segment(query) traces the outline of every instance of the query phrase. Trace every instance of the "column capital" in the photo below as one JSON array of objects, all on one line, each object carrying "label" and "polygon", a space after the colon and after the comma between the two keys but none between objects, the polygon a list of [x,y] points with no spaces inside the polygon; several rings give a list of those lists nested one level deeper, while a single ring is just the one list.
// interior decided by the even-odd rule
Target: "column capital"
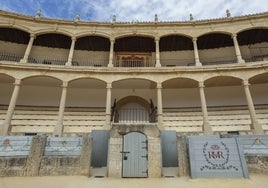
[{"label": "column capital", "polygon": [[107,88],[108,89],[112,89],[112,83],[107,83],[106,89]]},{"label": "column capital", "polygon": [[115,38],[110,38],[110,42],[113,43],[115,43]]},{"label": "column capital", "polygon": [[17,86],[21,85],[21,79],[16,79],[14,83],[14,85],[19,85]]},{"label": "column capital", "polygon": [[62,88],[67,88],[68,86],[68,82],[63,82],[62,84]]},{"label": "column capital", "polygon": [[36,37],[36,36],[33,32],[32,34],[31,32],[30,37],[35,39]]},{"label": "column capital", "polygon": [[237,34],[236,33],[232,33],[232,38],[236,38],[237,36]]},{"label": "column capital", "polygon": [[204,82],[199,82],[199,88],[204,88],[205,87]]},{"label": "column capital", "polygon": [[248,80],[242,80],[243,87],[244,86],[249,86],[250,84]]},{"label": "column capital", "polygon": [[155,88],[159,89],[162,89],[162,83],[157,83],[157,87]]},{"label": "column capital", "polygon": [[192,42],[195,42],[199,39],[197,37],[193,37],[192,40]]},{"label": "column capital", "polygon": [[154,42],[159,42],[160,41],[160,37],[159,36],[155,36],[154,40],[156,41]]},{"label": "column capital", "polygon": [[76,37],[74,36],[72,36],[71,39],[72,41],[76,41]]}]

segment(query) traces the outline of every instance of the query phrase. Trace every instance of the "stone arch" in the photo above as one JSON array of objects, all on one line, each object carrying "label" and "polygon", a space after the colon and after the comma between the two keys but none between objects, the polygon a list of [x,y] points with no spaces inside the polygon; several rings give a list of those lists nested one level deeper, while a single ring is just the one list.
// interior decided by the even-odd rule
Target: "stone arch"
[{"label": "stone arch", "polygon": [[206,87],[210,87],[225,86],[236,86],[241,85],[241,83],[242,79],[237,77],[231,76],[217,76],[209,78],[205,80],[204,79],[204,84]]},{"label": "stone arch", "polygon": [[[122,117],[119,117],[125,113],[121,111],[125,109],[123,108],[129,104],[130,104],[132,108],[133,103],[134,104],[138,104],[138,106],[143,107],[141,108],[137,108],[137,106],[135,105],[133,107],[133,112],[131,109],[125,112],[126,116],[128,116],[130,117],[126,117],[130,119],[127,119],[127,121],[135,123],[140,122],[144,122],[144,121],[152,123],[153,121],[154,123],[156,118],[153,114],[153,110],[151,105],[148,101],[141,97],[137,96],[128,96],[121,99],[117,102],[115,103],[114,110],[114,122],[118,122],[123,121]],[[128,114],[133,114],[133,116],[131,118]],[[142,110],[142,108],[145,110],[142,112],[138,110]]]},{"label": "stone arch", "polygon": [[102,32],[97,31],[99,32],[91,32],[85,31],[87,32],[82,32],[78,33],[75,35],[76,39],[82,38],[88,36],[96,36],[105,38],[110,39],[110,35],[106,33]]},{"label": "stone arch", "polygon": [[252,84],[257,84],[268,83],[268,72],[266,72],[264,73],[258,74],[253,76],[249,78],[249,83]]}]

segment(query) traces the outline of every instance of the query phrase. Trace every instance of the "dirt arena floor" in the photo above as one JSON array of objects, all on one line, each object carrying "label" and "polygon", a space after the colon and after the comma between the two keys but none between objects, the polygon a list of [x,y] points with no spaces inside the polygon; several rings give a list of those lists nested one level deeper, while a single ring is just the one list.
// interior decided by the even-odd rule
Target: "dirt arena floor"
[{"label": "dirt arena floor", "polygon": [[0,188],[124,188],[165,188],[268,188],[268,174],[264,175],[256,174],[251,174],[249,179],[229,179],[224,178],[220,179],[190,179],[189,177],[165,178],[157,178],[135,179],[125,179],[103,178],[99,178],[79,176],[59,176],[37,177],[0,177]]}]

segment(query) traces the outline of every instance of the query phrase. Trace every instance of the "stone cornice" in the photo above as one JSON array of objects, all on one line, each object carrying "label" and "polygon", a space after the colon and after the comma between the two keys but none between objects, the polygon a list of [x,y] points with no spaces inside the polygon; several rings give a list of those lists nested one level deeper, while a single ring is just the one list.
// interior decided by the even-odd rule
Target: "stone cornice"
[{"label": "stone cornice", "polygon": [[147,26],[151,27],[156,26],[180,26],[203,25],[218,24],[249,20],[254,19],[268,18],[268,12],[266,12],[255,14],[244,15],[242,16],[228,17],[209,19],[200,20],[188,21],[162,21],[156,22],[152,21],[148,21],[124,22],[111,22],[85,21],[81,20],[77,22],[73,20],[61,19],[47,18],[43,17],[37,18],[33,16],[31,16],[0,10],[0,16],[2,16],[8,18],[27,21],[34,22],[44,23],[57,24],[61,24],[73,26],[73,25],[78,26],[104,26],[108,27],[135,26],[135,27],[140,26]]}]

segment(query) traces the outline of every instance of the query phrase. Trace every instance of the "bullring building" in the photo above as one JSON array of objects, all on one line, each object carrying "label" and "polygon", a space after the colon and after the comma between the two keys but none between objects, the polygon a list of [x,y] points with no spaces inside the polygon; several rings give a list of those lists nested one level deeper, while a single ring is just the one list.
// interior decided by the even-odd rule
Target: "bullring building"
[{"label": "bullring building", "polygon": [[[72,20],[51,19],[40,16],[27,16],[10,12],[0,11],[0,119],[1,137],[6,138],[13,137],[20,138],[37,135],[41,138],[81,139],[86,135],[91,146],[91,167],[106,167],[105,175],[117,177],[157,177],[163,175],[164,166],[170,166],[165,147],[169,141],[175,140],[175,148],[179,147],[178,136],[201,135],[264,135],[268,133],[268,13],[234,17],[228,16],[224,18],[207,20],[175,22],[162,22],[157,19],[151,22],[118,22],[115,18],[110,22],[89,22],[78,19]],[[11,140],[4,139],[3,143],[8,145]],[[68,145],[64,140],[62,147]],[[138,161],[135,155],[141,155]],[[81,145],[82,153],[86,151]],[[98,158],[98,152],[103,154]]]}]

